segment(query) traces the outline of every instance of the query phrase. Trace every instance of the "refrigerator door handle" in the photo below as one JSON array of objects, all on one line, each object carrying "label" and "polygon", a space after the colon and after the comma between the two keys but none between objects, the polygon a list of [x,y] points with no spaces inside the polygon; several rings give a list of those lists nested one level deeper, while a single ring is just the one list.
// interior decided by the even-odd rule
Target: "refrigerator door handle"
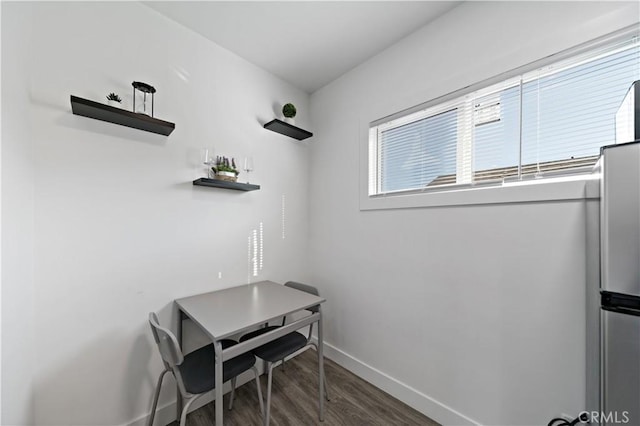
[{"label": "refrigerator door handle", "polygon": [[603,310],[629,315],[638,316],[640,317],[640,297],[632,295],[618,293],[606,291],[601,291],[601,306]]}]

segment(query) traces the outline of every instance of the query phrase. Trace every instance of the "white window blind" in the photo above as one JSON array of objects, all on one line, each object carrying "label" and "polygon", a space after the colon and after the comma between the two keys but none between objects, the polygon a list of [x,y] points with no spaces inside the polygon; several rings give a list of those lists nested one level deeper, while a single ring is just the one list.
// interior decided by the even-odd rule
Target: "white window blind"
[{"label": "white window blind", "polygon": [[473,181],[500,179],[505,174],[505,170],[517,173],[517,166],[519,161],[520,109],[520,91],[521,79],[517,78],[504,82],[498,86],[491,87],[488,94],[478,93],[474,94],[474,104],[481,107],[489,103],[499,103],[499,114],[491,121],[478,120],[478,117],[474,117],[473,160]]},{"label": "white window blind", "polygon": [[524,77],[523,92],[523,126],[522,149],[523,163],[539,165],[559,160],[593,159],[598,156],[600,146],[615,143],[615,114],[632,82],[640,78],[640,65],[638,44],[634,41],[621,46],[615,46],[607,52],[597,52],[590,58],[579,60],[573,64],[559,64]]},{"label": "white window blind", "polygon": [[615,143],[615,114],[632,82],[640,79],[640,47],[636,36],[546,66],[456,98],[440,105],[436,105],[372,126],[370,133],[369,156],[369,196],[400,191],[421,190],[453,184],[467,184],[552,175],[558,172],[579,172],[591,167],[597,159],[601,146]]},{"label": "white window blind", "polygon": [[430,116],[384,131],[380,131],[380,161],[379,165],[381,182],[381,191],[386,192],[407,189],[414,189],[423,187],[442,175],[456,174],[457,109],[454,109]]}]

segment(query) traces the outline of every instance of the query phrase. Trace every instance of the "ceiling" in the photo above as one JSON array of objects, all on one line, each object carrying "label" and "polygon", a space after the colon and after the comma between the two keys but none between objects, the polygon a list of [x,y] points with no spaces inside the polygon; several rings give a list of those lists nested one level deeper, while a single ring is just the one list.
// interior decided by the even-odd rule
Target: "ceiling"
[{"label": "ceiling", "polygon": [[161,1],[143,3],[153,9],[266,70],[308,93],[312,93],[419,28],[457,6],[461,2],[447,1],[291,1],[280,2],[261,1]]}]

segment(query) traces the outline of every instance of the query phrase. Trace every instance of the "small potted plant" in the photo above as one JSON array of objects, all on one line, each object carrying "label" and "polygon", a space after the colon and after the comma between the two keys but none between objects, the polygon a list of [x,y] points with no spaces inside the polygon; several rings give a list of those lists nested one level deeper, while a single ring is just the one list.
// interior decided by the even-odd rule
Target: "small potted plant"
[{"label": "small potted plant", "polygon": [[122,108],[122,99],[117,94],[112,92],[113,93],[109,93],[106,97],[109,105],[113,107]]},{"label": "small potted plant", "polygon": [[219,156],[216,159],[216,164],[212,168],[212,170],[216,179],[227,181],[236,182],[239,174],[237,170],[234,157],[230,161],[227,157]]},{"label": "small potted plant", "polygon": [[288,103],[283,106],[282,111],[284,117],[284,121],[290,124],[294,124],[295,122],[294,118],[296,115],[297,111],[295,106],[291,103]]}]

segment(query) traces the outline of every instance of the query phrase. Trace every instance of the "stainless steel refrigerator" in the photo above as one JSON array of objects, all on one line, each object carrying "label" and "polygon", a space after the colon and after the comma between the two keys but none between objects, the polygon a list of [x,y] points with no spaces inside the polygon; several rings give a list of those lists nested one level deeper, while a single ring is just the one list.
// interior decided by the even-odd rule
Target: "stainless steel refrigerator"
[{"label": "stainless steel refrigerator", "polygon": [[602,148],[599,164],[601,176],[600,189],[600,352],[600,402],[599,423],[606,426],[622,424],[640,425],[640,122],[640,81],[635,81],[631,85],[621,104],[615,117],[616,144]]},{"label": "stainless steel refrigerator", "polygon": [[609,146],[602,149],[601,165],[601,204],[600,208],[601,280],[600,286],[601,308],[601,401],[600,424],[605,425],[623,424],[640,425],[640,141]]}]

